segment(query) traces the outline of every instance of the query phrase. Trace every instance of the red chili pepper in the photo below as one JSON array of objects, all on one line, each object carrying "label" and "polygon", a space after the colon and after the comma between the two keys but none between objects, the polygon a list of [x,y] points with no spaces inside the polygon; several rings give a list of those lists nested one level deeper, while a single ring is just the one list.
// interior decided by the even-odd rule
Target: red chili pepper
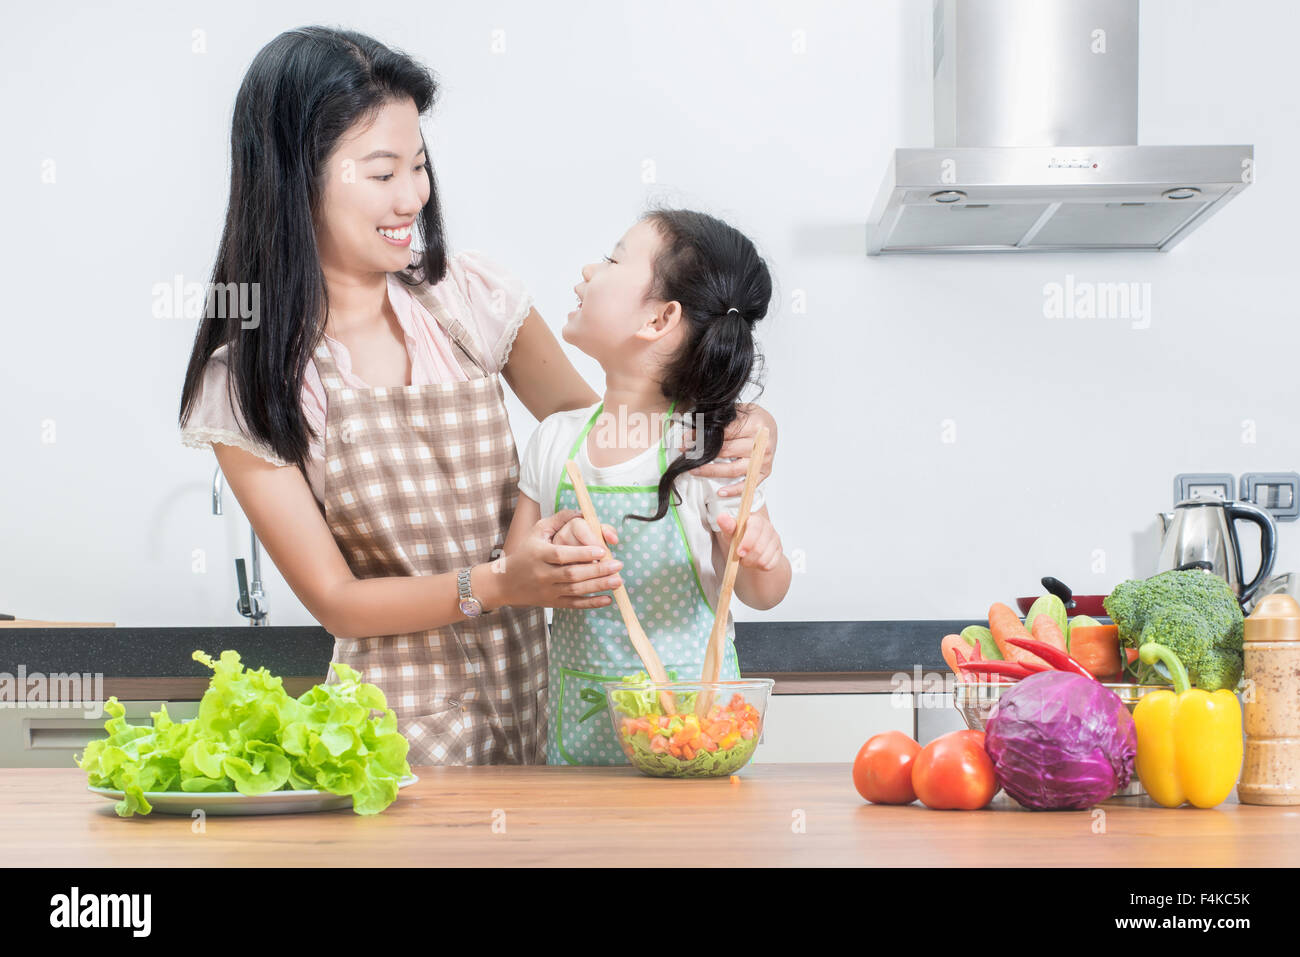
[{"label": "red chili pepper", "polygon": [[1040,657],[1055,669],[1077,674],[1095,681],[1096,677],[1077,661],[1063,651],[1056,647],[1037,640],[1011,637],[1005,640],[1014,646],[1031,652]]},{"label": "red chili pepper", "polygon": [[956,660],[957,664],[955,669],[958,680],[962,682],[972,681],[973,679],[967,676],[965,672],[969,659],[960,649],[954,646],[952,649],[952,653]]},{"label": "red chili pepper", "polygon": [[1003,676],[1015,679],[1025,678],[1034,673],[1022,664],[1005,661],[982,661],[978,662],[969,662],[963,665],[963,670],[978,674],[990,674]]}]

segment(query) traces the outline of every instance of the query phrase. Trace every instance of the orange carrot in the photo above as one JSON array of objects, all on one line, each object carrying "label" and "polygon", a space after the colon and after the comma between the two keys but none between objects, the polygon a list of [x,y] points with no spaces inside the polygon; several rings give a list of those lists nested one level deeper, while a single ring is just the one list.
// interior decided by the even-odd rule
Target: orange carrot
[{"label": "orange carrot", "polygon": [[962,670],[961,665],[966,662],[972,649],[959,635],[949,634],[941,640],[941,652],[944,660],[961,681],[969,680]]},{"label": "orange carrot", "polygon": [[1055,647],[1062,652],[1066,652],[1066,641],[1065,637],[1056,621],[1046,614],[1038,614],[1034,619],[1032,626],[1032,632],[1033,638]]},{"label": "orange carrot", "polygon": [[1033,636],[1025,628],[1022,621],[1010,607],[1000,602],[992,605],[989,610],[989,628],[996,644],[1006,661],[1034,664],[1050,667],[1036,655],[1007,643],[1006,638],[1024,638],[1033,640]]},{"label": "orange carrot", "polygon": [[990,631],[998,648],[1005,660],[1012,660],[1010,653],[1015,651],[1014,646],[1006,645],[1006,637],[1032,638],[1031,634],[1025,629],[1021,620],[1009,606],[999,602],[990,606],[988,615]]},{"label": "orange carrot", "polygon": [[1117,678],[1121,671],[1120,650],[1117,625],[1113,625],[1073,626],[1070,636],[1070,655],[1100,680]]}]

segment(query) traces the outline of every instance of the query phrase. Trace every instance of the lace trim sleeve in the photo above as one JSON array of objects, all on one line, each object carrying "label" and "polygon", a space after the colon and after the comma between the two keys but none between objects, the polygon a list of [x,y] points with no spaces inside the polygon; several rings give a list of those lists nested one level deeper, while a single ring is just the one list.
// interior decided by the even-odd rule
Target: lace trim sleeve
[{"label": "lace trim sleeve", "polygon": [[515,314],[508,323],[498,346],[496,358],[496,368],[500,370],[504,369],[509,359],[513,344],[524,321],[533,307],[533,300],[531,294],[525,294],[524,298],[519,303]]},{"label": "lace trim sleeve", "polygon": [[209,448],[213,442],[240,448],[277,466],[283,467],[289,464],[278,457],[267,447],[238,432],[226,429],[206,426],[189,426],[181,431],[181,441],[183,446],[199,449]]}]

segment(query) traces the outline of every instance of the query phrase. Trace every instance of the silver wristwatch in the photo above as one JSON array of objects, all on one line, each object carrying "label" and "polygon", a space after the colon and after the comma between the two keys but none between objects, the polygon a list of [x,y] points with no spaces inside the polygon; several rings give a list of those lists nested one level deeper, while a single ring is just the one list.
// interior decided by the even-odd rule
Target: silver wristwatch
[{"label": "silver wristwatch", "polygon": [[464,615],[471,618],[477,617],[483,614],[484,610],[480,601],[472,595],[471,590],[470,578],[472,567],[467,567],[459,572],[458,579],[459,607]]}]

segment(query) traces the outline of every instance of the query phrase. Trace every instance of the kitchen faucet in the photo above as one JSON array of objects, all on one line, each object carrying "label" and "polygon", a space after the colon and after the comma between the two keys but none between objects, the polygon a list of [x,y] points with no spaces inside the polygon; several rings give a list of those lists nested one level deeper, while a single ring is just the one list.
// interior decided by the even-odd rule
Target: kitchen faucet
[{"label": "kitchen faucet", "polygon": [[[252,583],[250,589],[245,570],[244,558],[235,559],[239,596],[236,607],[241,614],[250,619],[250,626],[263,626],[268,624],[268,606],[262,584],[260,564],[260,543],[250,523],[250,533],[252,572]],[[224,484],[224,476],[219,465],[214,470],[212,485],[212,514],[223,515],[222,503]]]}]

